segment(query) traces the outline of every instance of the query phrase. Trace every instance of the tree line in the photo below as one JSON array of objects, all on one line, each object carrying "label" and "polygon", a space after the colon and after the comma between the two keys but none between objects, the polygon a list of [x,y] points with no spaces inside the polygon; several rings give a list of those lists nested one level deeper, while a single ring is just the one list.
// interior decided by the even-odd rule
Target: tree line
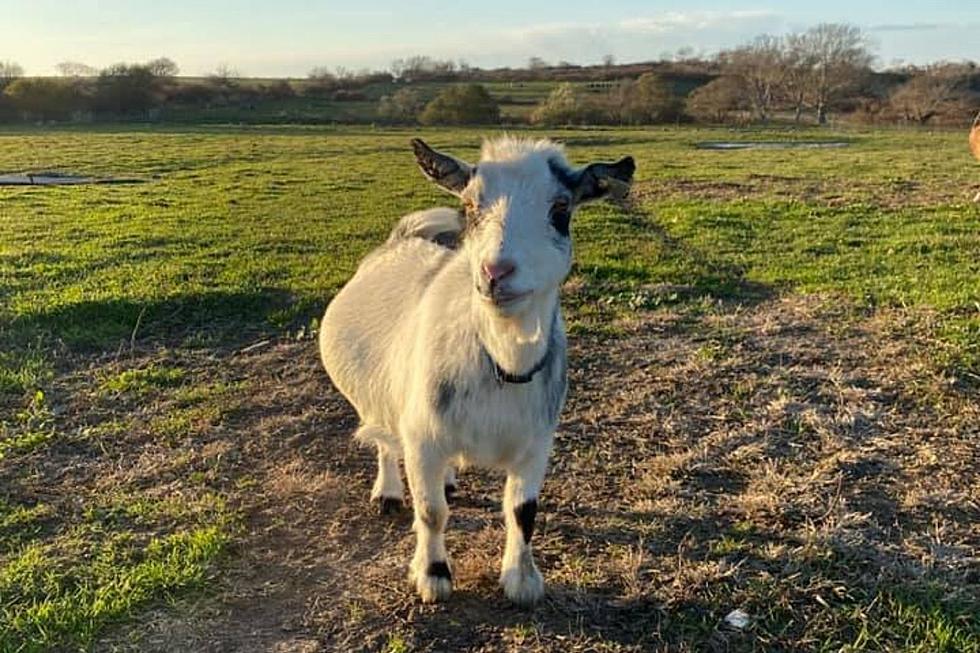
[{"label": "tree line", "polygon": [[[778,36],[764,35],[705,59],[685,50],[661,62],[618,65],[610,54],[597,66],[579,66],[564,61],[553,65],[533,56],[523,69],[480,70],[463,61],[441,60],[419,55],[394,61],[387,71],[316,67],[305,80],[247,81],[224,65],[203,79],[178,79],[179,67],[166,57],[140,64],[116,64],[100,71],[76,61],[58,64],[59,78],[27,78],[18,64],[0,61],[0,120],[13,121],[156,119],[162,110],[175,107],[230,107],[245,110],[298,97],[335,103],[358,102],[357,109],[346,114],[351,121],[405,124],[493,124],[503,121],[546,125],[585,124],[635,125],[687,121],[742,124],[781,121],[826,123],[831,112],[862,122],[961,123],[969,120],[980,97],[980,72],[975,63],[940,63],[874,72],[872,47],[860,29],[846,24],[821,24],[802,32]],[[503,81],[516,88],[535,81],[557,82],[546,99],[517,111],[502,112],[500,104],[528,104],[526,96],[510,97],[497,86],[495,98],[483,84]]]}]

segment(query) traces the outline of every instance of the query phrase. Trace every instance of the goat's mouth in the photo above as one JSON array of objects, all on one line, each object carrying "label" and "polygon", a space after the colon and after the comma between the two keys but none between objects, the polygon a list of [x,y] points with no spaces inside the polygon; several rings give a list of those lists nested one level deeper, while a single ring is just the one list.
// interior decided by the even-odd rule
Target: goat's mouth
[{"label": "goat's mouth", "polygon": [[506,291],[502,291],[494,290],[492,293],[480,294],[484,300],[498,308],[504,308],[509,307],[530,296],[533,291],[527,290],[522,292]]}]

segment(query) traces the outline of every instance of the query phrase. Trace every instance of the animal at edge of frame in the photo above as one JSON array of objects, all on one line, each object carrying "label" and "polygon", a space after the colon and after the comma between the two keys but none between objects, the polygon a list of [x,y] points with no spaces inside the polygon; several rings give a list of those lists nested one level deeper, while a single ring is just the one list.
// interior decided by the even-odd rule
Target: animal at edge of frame
[{"label": "animal at edge of frame", "polygon": [[[980,162],[980,113],[979,111],[973,123],[969,138],[970,148],[975,158]],[[977,203],[980,203],[980,192],[979,190],[972,200]]]}]

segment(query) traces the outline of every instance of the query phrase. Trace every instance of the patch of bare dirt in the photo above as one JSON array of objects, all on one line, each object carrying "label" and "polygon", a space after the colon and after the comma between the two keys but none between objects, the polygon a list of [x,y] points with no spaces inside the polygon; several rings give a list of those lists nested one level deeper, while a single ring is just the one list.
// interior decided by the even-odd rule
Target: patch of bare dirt
[{"label": "patch of bare dirt", "polygon": [[[753,306],[723,305],[703,312],[642,312],[616,336],[579,337],[571,343],[570,393],[543,496],[535,551],[549,587],[544,603],[530,612],[511,608],[495,583],[504,532],[499,513],[500,475],[471,470],[463,472],[447,535],[457,586],[448,604],[421,606],[404,578],[413,545],[409,514],[379,518],[367,501],[374,470],[374,455],[351,442],[356,417],[324,376],[312,341],[275,343],[238,354],[180,354],[205,375],[250,383],[235,409],[191,444],[180,461],[164,457],[152,443],[116,455],[118,474],[138,474],[145,464],[151,484],[205,467],[243,513],[245,529],[211,593],[154,610],[138,623],[120,627],[101,642],[97,650],[314,652],[363,650],[492,651],[809,650],[818,642],[847,639],[855,625],[839,617],[838,607],[874,609],[860,602],[884,588],[926,581],[967,596],[980,590],[980,400],[958,390],[919,354],[922,317],[898,312],[862,314],[831,298],[797,297],[768,300]],[[735,607],[748,612],[755,626],[746,632],[733,631],[722,620]],[[79,474],[76,483],[93,482],[95,474]]]}]

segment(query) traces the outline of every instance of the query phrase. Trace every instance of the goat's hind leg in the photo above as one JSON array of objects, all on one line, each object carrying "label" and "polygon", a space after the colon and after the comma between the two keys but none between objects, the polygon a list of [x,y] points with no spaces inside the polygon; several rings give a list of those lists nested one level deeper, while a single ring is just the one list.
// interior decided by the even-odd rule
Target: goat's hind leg
[{"label": "goat's hind leg", "polygon": [[377,504],[380,514],[385,515],[397,512],[401,509],[403,502],[404,487],[399,468],[399,449],[391,436],[381,428],[364,425],[358,431],[356,436],[359,441],[373,443],[377,450],[378,471],[370,496],[372,502]]},{"label": "goat's hind leg", "polygon": [[448,501],[452,501],[453,497],[457,491],[458,485],[455,469],[452,465],[447,465],[444,477],[444,490],[447,500]]}]

